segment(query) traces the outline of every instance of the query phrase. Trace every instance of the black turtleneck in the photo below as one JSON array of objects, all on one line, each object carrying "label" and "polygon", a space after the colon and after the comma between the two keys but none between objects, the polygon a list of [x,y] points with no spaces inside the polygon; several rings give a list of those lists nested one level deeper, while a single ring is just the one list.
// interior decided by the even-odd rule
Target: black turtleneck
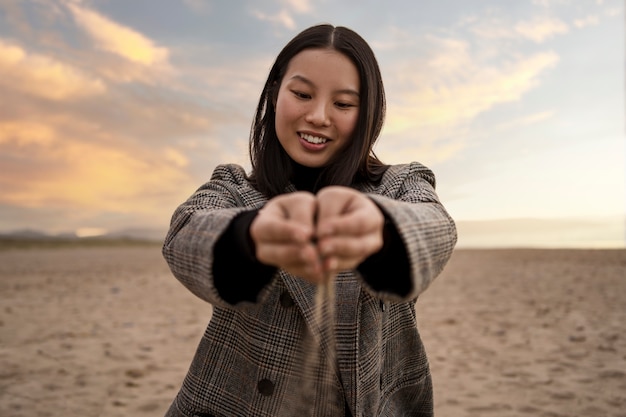
[{"label": "black turtleneck", "polygon": [[314,168],[308,167],[292,162],[292,176],[290,181],[298,191],[308,191],[314,193],[318,192],[318,181],[322,172],[322,168]]},{"label": "black turtleneck", "polygon": [[[235,304],[241,301],[255,302],[259,293],[271,280],[278,268],[260,263],[255,256],[255,246],[249,232],[250,226],[259,210],[250,210],[236,216],[224,233],[217,241],[214,250],[213,274],[215,287],[225,301]],[[363,278],[371,288],[377,291],[391,292],[403,296],[411,291],[410,268],[406,249],[396,228],[385,212],[381,209],[385,217],[384,235],[384,246],[379,252],[369,257],[357,268]],[[317,182],[322,170],[318,168],[310,168],[294,163],[291,183],[300,191],[318,192]]]}]

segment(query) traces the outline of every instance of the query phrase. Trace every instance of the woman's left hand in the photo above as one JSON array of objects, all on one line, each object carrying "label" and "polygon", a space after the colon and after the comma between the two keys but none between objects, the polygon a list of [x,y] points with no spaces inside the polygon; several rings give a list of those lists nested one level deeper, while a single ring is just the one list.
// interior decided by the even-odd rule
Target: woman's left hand
[{"label": "woman's left hand", "polygon": [[320,190],[317,195],[317,219],[315,232],[319,254],[323,260],[323,267],[326,273],[333,274],[343,270],[354,269],[368,257],[381,249],[383,245],[383,237],[384,215],[376,204],[369,198],[363,194],[351,188],[338,186],[329,186]]}]

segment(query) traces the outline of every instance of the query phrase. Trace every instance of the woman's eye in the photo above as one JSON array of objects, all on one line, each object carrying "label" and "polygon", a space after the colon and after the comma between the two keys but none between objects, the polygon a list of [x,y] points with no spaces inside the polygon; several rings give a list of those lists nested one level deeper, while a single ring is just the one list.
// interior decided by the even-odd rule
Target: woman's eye
[{"label": "woman's eye", "polygon": [[302,99],[308,99],[312,97],[308,94],[298,91],[294,91],[296,90],[292,91],[295,96]]},{"label": "woman's eye", "polygon": [[350,103],[338,102],[337,101],[336,106],[342,109],[346,109],[354,106]]}]

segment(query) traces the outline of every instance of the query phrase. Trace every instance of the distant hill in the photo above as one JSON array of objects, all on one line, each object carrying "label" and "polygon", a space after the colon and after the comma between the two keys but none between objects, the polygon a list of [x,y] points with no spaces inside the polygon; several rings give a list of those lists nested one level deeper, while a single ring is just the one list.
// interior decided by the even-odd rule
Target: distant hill
[{"label": "distant hill", "polygon": [[0,233],[0,237],[24,238],[25,239],[47,239],[55,237],[43,232],[29,229],[23,229],[4,233]]},{"label": "distant hill", "polygon": [[104,236],[111,238],[124,238],[146,240],[163,241],[166,235],[166,231],[144,228],[134,228],[130,229],[126,229],[118,231],[112,232]]},{"label": "distant hill", "polygon": [[72,232],[67,232],[55,234],[51,234],[36,230],[24,229],[0,233],[0,249],[13,248],[42,247],[73,246],[93,246],[150,244],[159,244],[163,242],[166,232],[152,229],[147,229],[138,228],[134,229],[125,229],[98,236],[80,237]]}]

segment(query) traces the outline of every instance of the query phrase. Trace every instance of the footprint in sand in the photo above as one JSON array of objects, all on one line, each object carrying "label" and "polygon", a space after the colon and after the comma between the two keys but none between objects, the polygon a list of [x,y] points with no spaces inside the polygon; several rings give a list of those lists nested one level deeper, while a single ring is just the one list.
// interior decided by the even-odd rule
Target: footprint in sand
[{"label": "footprint in sand", "polygon": [[552,398],[556,400],[572,400],[576,398],[576,394],[568,391],[563,391],[565,392],[552,392],[550,396]]}]

